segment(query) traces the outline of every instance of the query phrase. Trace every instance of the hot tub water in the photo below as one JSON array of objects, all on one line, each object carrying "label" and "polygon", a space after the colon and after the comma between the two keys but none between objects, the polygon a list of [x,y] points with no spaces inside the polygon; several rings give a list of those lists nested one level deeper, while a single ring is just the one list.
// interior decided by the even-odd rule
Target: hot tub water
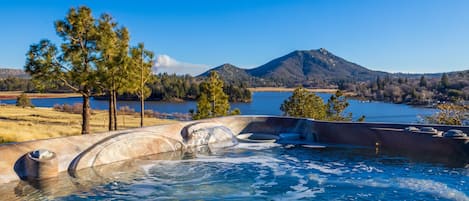
[{"label": "hot tub water", "polygon": [[108,176],[105,183],[93,187],[85,192],[75,192],[69,195],[55,198],[61,200],[113,199],[122,200],[310,200],[314,199],[327,200],[469,200],[469,170],[465,168],[452,168],[445,165],[422,162],[415,162],[408,158],[390,155],[375,154],[374,150],[354,148],[339,148],[311,149],[296,145],[281,145],[270,143],[241,143],[234,147],[195,153],[189,155],[183,154],[179,160],[147,160],[143,163],[134,163],[140,171],[126,173],[124,169],[116,178]]}]

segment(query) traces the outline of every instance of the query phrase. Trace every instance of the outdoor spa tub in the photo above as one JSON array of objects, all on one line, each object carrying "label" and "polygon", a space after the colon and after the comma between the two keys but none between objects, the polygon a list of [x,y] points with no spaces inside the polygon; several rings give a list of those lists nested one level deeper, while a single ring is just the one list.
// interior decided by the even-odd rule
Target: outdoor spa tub
[{"label": "outdoor spa tub", "polygon": [[311,119],[270,116],[231,116],[225,117],[102,133],[58,138],[0,145],[0,191],[4,200],[45,199],[72,200],[80,199],[157,200],[273,200],[350,199],[357,198],[371,200],[407,199],[428,200],[440,199],[459,200],[468,200],[469,182],[468,164],[469,160],[469,127],[433,125],[335,122],[317,121]]}]

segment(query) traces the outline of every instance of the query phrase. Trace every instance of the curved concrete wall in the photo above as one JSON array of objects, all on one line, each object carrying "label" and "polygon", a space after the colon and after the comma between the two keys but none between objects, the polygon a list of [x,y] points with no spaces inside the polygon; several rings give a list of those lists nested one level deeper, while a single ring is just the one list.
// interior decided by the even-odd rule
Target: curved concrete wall
[{"label": "curved concrete wall", "polygon": [[[229,128],[235,135],[242,133],[265,133],[277,135],[281,133],[299,133],[303,140],[319,143],[353,145],[371,147],[387,150],[398,150],[404,153],[424,154],[446,158],[456,157],[463,160],[466,165],[469,158],[469,142],[468,138],[458,140],[405,133],[401,130],[410,125],[398,124],[356,123],[315,121],[308,119],[268,116],[229,116],[198,121],[180,122],[172,124],[134,129],[129,130],[58,138],[25,142],[21,143],[0,145],[0,184],[20,179],[28,179],[27,158],[27,153],[39,149],[46,149],[56,153],[57,171],[62,172],[68,171],[73,176],[77,170],[114,162],[158,153],[175,151],[187,148],[187,137],[189,132],[197,127],[222,126]],[[469,134],[469,127],[431,126],[443,131],[456,128]],[[419,127],[426,125],[411,125]]]},{"label": "curved concrete wall", "polygon": [[338,122],[334,122],[314,121],[314,130],[318,135],[318,142],[336,144],[342,144],[372,147],[376,147],[381,150],[388,151],[413,157],[434,161],[448,163],[457,163],[464,166],[469,162],[469,138],[455,139],[440,137],[436,137],[426,134],[415,134],[403,131],[406,127],[413,126],[418,128],[425,127],[432,127],[443,132],[453,129],[461,130],[466,133],[469,133],[469,127],[455,126],[430,125],[418,124],[397,124],[375,123],[360,123]]},{"label": "curved concrete wall", "polygon": [[[65,137],[17,143],[0,145],[0,183],[21,179],[27,179],[28,176],[26,160],[27,153],[39,149],[46,149],[55,153],[58,161],[57,168],[59,172],[67,171],[71,166],[79,169],[90,166],[94,164],[103,164],[103,162],[111,162],[129,158],[158,153],[161,148],[151,148],[141,153],[137,153],[132,151],[137,149],[141,150],[142,145],[137,142],[144,142],[150,136],[158,136],[161,138],[149,138],[152,139],[163,139],[178,142],[182,142],[182,137],[178,132],[184,127],[185,123],[167,124],[166,125],[127,130],[94,134]],[[109,150],[117,150],[121,150],[116,155],[110,154]],[[151,146],[147,143],[143,143],[144,147]],[[91,152],[99,155],[86,155]],[[166,148],[160,151],[169,151]],[[127,140],[135,137],[135,140]],[[80,165],[76,162],[80,160]],[[101,157],[105,155],[109,155],[106,157]]]}]

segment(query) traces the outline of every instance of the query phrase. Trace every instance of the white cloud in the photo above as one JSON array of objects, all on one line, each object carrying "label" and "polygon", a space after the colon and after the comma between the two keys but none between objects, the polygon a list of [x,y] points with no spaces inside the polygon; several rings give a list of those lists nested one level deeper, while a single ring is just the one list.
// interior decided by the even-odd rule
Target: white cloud
[{"label": "white cloud", "polygon": [[207,70],[209,66],[204,64],[195,64],[179,61],[173,58],[168,55],[162,54],[163,55],[158,55],[155,63],[153,67],[153,71],[156,73],[161,73],[165,72],[171,74],[175,73],[181,75],[186,74],[197,75]]}]

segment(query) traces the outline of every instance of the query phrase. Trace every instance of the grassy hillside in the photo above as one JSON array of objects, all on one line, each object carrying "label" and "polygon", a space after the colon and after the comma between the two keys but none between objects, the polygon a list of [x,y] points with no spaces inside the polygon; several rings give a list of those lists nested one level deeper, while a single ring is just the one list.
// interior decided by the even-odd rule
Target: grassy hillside
[{"label": "grassy hillside", "polygon": [[[80,135],[81,129],[81,115],[55,111],[51,108],[24,108],[8,105],[0,106],[0,142],[18,142],[32,140],[75,135]],[[91,129],[92,133],[107,131],[108,115],[107,111],[98,111],[94,110],[91,120]],[[133,114],[131,115],[118,115],[118,129],[125,129],[139,127],[139,115]],[[146,118],[144,122],[146,126],[165,124],[176,122],[174,120],[170,120],[153,118]]]}]

